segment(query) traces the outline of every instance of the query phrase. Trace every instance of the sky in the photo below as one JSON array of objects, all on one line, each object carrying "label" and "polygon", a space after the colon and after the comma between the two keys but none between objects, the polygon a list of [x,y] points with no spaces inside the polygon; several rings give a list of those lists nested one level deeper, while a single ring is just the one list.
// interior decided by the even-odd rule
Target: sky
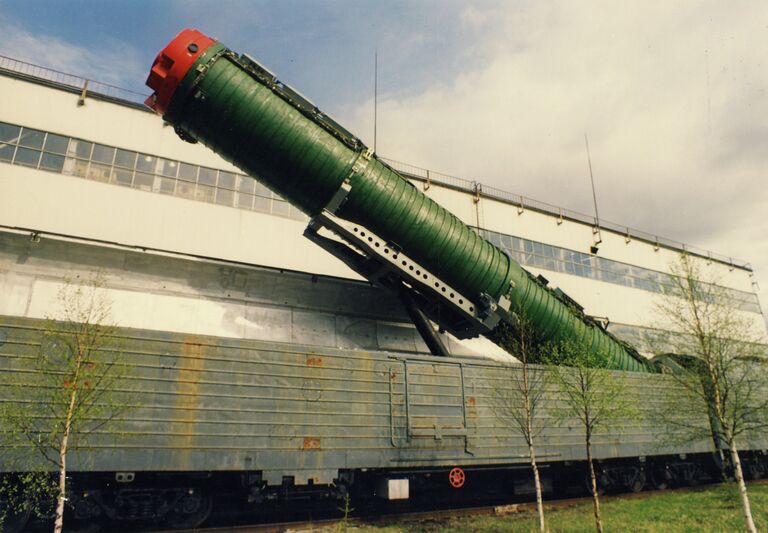
[{"label": "sky", "polygon": [[0,1],[0,54],[148,94],[143,84],[155,54],[181,29],[194,26],[239,52],[247,52],[372,146],[374,54],[378,54],[378,155],[476,181],[588,214],[593,211],[584,140],[588,136],[601,218],[751,262],[763,309],[768,311],[768,55],[768,2],[678,1],[674,2],[509,0],[503,1],[228,1]]}]

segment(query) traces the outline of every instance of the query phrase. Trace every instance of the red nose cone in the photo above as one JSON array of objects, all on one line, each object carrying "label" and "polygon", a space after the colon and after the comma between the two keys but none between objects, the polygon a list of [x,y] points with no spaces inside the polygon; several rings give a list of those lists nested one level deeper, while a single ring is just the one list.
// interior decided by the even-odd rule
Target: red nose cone
[{"label": "red nose cone", "polygon": [[184,29],[157,55],[146,83],[155,92],[144,103],[158,114],[163,115],[167,112],[171,100],[178,86],[190,68],[205,50],[216,41],[195,29]]}]

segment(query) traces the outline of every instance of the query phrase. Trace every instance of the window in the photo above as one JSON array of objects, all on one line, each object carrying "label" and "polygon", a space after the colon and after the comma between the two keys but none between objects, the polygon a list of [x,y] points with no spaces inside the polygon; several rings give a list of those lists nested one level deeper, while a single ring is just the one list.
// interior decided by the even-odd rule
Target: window
[{"label": "window", "polygon": [[174,194],[176,181],[175,179],[161,177],[158,178],[159,182],[159,191],[166,194]]},{"label": "window", "polygon": [[117,149],[114,164],[117,166],[129,169],[133,169],[135,167],[137,156],[136,152],[119,149]]},{"label": "window", "polygon": [[115,154],[115,148],[102,145],[98,144],[94,144],[93,150],[91,159],[94,161],[111,165],[113,162]]},{"label": "window", "polygon": [[180,163],[178,173],[178,179],[188,181],[194,183],[197,181],[198,167],[194,165],[192,165],[185,163]]},{"label": "window", "polygon": [[8,161],[8,162],[12,161],[16,148],[14,145],[8,144],[4,144],[0,143],[0,161]]},{"label": "window", "polygon": [[51,153],[43,153],[39,168],[56,172],[62,172],[65,160],[64,156]]},{"label": "window", "polygon": [[266,187],[254,179],[254,194],[265,197],[270,198],[272,195],[270,190]]},{"label": "window", "polygon": [[9,143],[13,144],[17,143],[21,131],[21,127],[3,123],[0,123],[0,143]]},{"label": "window", "polygon": [[73,155],[78,158],[83,159],[90,159],[91,153],[93,147],[93,143],[85,141],[73,139],[69,147],[69,155]]},{"label": "window", "polygon": [[154,180],[154,176],[150,174],[140,172],[136,172],[134,176],[133,187],[143,190],[151,191],[153,188]]},{"label": "window", "polygon": [[156,164],[157,158],[149,155],[144,154],[140,154],[137,161],[136,169],[140,171],[149,172],[154,173]]},{"label": "window", "polygon": [[33,167],[37,167],[40,157],[41,152],[38,150],[28,149],[30,148],[17,147],[14,163],[18,165]]},{"label": "window", "polygon": [[234,192],[230,190],[218,188],[216,191],[216,203],[224,205],[229,205],[229,206],[233,205],[234,199]]},{"label": "window", "polygon": [[178,167],[178,163],[175,161],[164,159],[159,159],[159,170],[161,175],[172,178],[176,178]]},{"label": "window", "polygon": [[61,155],[66,154],[70,138],[50,133],[48,133],[45,141],[44,150],[47,152]]},{"label": "window", "polygon": [[210,186],[206,185],[198,184],[196,190],[195,199],[208,202],[213,202],[215,197],[215,187]]},{"label": "window", "polygon": [[132,184],[134,171],[120,168],[115,168],[113,172],[114,172],[115,183],[125,186],[131,186]]},{"label": "window", "polygon": [[45,136],[44,132],[27,128],[23,128],[18,142],[19,146],[30,148],[38,149],[38,150],[42,148]]},{"label": "window", "polygon": [[233,190],[235,189],[235,184],[236,178],[235,174],[228,172],[220,171],[218,181],[218,187]]},{"label": "window", "polygon": [[198,183],[205,185],[214,186],[216,185],[216,170],[204,167],[200,167],[198,177]]}]

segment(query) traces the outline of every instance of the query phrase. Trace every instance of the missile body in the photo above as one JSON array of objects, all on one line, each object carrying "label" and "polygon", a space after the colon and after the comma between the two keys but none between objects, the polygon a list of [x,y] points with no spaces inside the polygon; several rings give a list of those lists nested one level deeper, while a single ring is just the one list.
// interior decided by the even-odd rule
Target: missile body
[{"label": "missile body", "polygon": [[[498,311],[497,322],[486,320],[487,330],[448,328],[459,337],[483,333],[492,338],[498,320],[514,323],[514,316],[525,316],[540,340],[556,341],[570,338],[588,343],[606,359],[608,367],[646,372],[652,368],[637,354],[560,299],[502,251],[428,197],[374,155],[354,136],[317,109],[314,105],[247,56],[240,56],[196,30],[184,30],[157,56],[147,83],[155,92],[146,103],[164,118],[185,141],[201,142],[313,218],[331,209],[333,215],[381,238],[388,253],[406,255],[430,274],[429,283],[445,291],[444,299],[461,299],[466,313],[486,316],[489,308]],[[406,280],[406,287],[416,287],[412,280]]]}]

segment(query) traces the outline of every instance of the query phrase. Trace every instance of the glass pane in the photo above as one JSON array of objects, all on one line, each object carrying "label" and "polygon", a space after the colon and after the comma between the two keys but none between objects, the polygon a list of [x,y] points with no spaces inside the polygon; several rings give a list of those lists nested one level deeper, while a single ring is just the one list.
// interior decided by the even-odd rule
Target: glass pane
[{"label": "glass pane", "polygon": [[69,142],[69,137],[67,137],[49,133],[46,138],[44,150],[48,152],[59,154],[66,154]]},{"label": "glass pane", "polygon": [[14,145],[4,144],[0,144],[0,160],[7,161],[11,161],[13,157],[14,152],[16,148]]},{"label": "glass pane", "polygon": [[115,148],[97,144],[93,147],[92,160],[97,162],[109,164],[111,165],[114,159],[115,152]]},{"label": "glass pane", "polygon": [[174,161],[164,159],[160,159],[159,164],[160,174],[168,177],[175,178],[177,173],[178,163]]},{"label": "glass pane", "polygon": [[139,154],[136,166],[137,170],[153,173],[155,172],[156,161],[158,159],[149,155],[143,154]]},{"label": "glass pane", "polygon": [[60,172],[62,171],[64,164],[65,156],[48,153],[43,153],[42,159],[40,164],[40,168],[53,171]]},{"label": "glass pane", "polygon": [[[134,178],[133,187],[139,189],[152,191],[153,187],[154,181],[154,176],[146,173],[136,172]],[[145,156],[141,156],[140,159]]]},{"label": "glass pane", "polygon": [[41,149],[43,145],[45,134],[44,132],[27,128],[23,128],[19,141],[19,145],[31,148]]},{"label": "glass pane", "polygon": [[254,210],[262,212],[269,213],[271,209],[271,204],[272,200],[261,196],[254,196]]},{"label": "glass pane", "polygon": [[219,172],[218,187],[233,190],[235,186],[235,180],[236,176],[232,173],[221,171]]},{"label": "glass pane", "polygon": [[200,167],[199,175],[198,179],[198,183],[206,185],[216,185],[216,170],[204,167]]},{"label": "glass pane", "polygon": [[159,191],[163,193],[169,194],[173,194],[175,189],[176,179],[162,177],[157,179],[161,180],[160,181],[159,186]]},{"label": "glass pane", "polygon": [[284,201],[274,201],[273,206],[272,213],[279,216],[283,216],[287,217],[290,213],[290,204]]},{"label": "glass pane", "polygon": [[198,184],[195,197],[198,200],[209,202],[214,202],[215,189],[214,187],[203,185]]},{"label": "glass pane", "polygon": [[68,154],[70,155],[74,155],[79,158],[84,159],[90,159],[93,143],[85,141],[72,139],[70,143]]},{"label": "glass pane", "polygon": [[37,150],[19,147],[16,152],[14,163],[18,165],[37,167],[40,157],[41,152]]},{"label": "glass pane", "polygon": [[131,186],[133,178],[133,171],[127,169],[115,168],[113,172],[115,179],[115,183],[126,186]]},{"label": "glass pane", "polygon": [[248,176],[239,175],[238,191],[249,194],[253,194],[255,181]]},{"label": "glass pane", "polygon": [[117,148],[114,165],[126,168],[133,169],[135,165],[137,154],[136,152],[119,149]]},{"label": "glass pane", "polygon": [[176,187],[176,196],[193,199],[195,195],[195,185],[191,183],[183,181],[178,181]]},{"label": "glass pane", "polygon": [[266,187],[260,183],[254,180],[255,187],[254,194],[266,197],[271,197],[272,195],[271,191]]},{"label": "glass pane", "polygon": [[251,209],[253,204],[253,196],[248,194],[242,193],[238,193],[237,207],[248,209]]},{"label": "glass pane", "polygon": [[8,124],[0,123],[0,142],[9,142],[13,143],[17,142],[20,132],[21,128],[19,126],[15,126]]},{"label": "glass pane", "polygon": [[95,163],[91,163],[88,170],[86,177],[93,180],[104,182],[109,182],[111,175],[111,166]]},{"label": "glass pane", "polygon": [[217,189],[216,196],[216,203],[223,205],[232,206],[234,199],[234,192],[230,190],[226,189]]},{"label": "glass pane", "polygon": [[180,163],[179,165],[178,178],[183,180],[192,182],[196,182],[197,178],[198,167],[196,165],[192,165],[185,163]]}]

